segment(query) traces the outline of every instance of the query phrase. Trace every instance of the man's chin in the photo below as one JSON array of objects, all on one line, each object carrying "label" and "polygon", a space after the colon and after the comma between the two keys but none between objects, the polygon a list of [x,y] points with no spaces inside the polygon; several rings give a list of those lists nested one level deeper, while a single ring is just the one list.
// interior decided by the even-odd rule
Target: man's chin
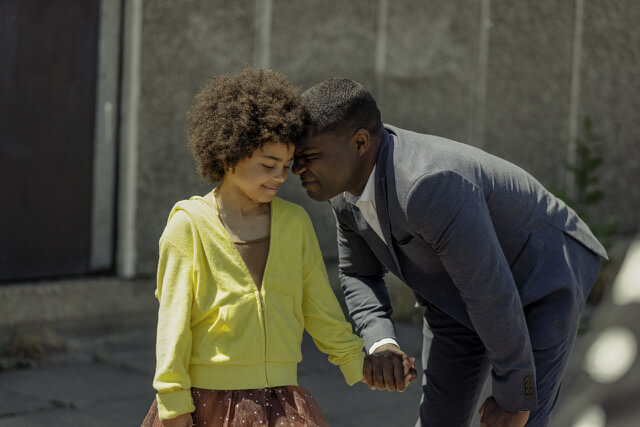
[{"label": "man's chin", "polygon": [[311,190],[310,189],[306,189],[307,195],[312,199],[319,202],[324,202],[329,200],[330,199],[320,192]]},{"label": "man's chin", "polygon": [[326,192],[322,191],[317,184],[318,183],[314,183],[312,184],[304,187],[308,196],[312,199],[319,202],[323,202],[328,201],[331,197],[327,196]]}]

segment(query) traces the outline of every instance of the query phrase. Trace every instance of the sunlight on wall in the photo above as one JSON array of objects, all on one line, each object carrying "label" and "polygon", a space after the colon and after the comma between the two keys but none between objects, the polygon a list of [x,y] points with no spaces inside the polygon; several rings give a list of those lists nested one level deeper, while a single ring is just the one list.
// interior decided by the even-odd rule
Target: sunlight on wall
[{"label": "sunlight on wall", "polygon": [[635,302],[640,302],[640,241],[637,240],[632,243],[627,252],[627,254],[619,272],[614,282],[612,293],[613,302],[618,305],[624,305]]},{"label": "sunlight on wall", "polygon": [[626,328],[618,326],[613,326],[602,331],[587,352],[584,361],[584,368],[594,381],[601,383],[611,383],[616,381],[626,374],[633,364],[637,355],[637,340],[633,332]]},{"label": "sunlight on wall", "polygon": [[606,416],[604,410],[600,406],[594,405],[585,410],[581,417],[573,424],[573,427],[605,427],[606,423]]}]

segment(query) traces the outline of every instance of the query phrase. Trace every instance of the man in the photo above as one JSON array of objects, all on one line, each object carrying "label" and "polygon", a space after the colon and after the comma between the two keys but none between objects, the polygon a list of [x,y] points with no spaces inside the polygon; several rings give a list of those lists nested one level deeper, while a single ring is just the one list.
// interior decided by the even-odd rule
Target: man
[{"label": "man", "polygon": [[400,362],[408,357],[399,349],[390,317],[391,308],[383,277],[386,268],[404,281],[426,307],[425,320],[433,334],[429,354],[423,354],[424,378],[420,420],[423,426],[464,426],[469,424],[486,377],[491,376],[492,395],[481,405],[482,426],[547,426],[576,335],[580,315],[599,270],[601,258],[606,258],[605,250],[578,216],[523,169],[474,147],[381,124],[380,113],[371,94],[359,84],[347,79],[330,79],[315,86],[302,94],[311,124],[303,149],[296,155],[293,172],[299,176],[309,196],[318,201],[330,200],[338,225],[339,277],[349,310],[370,352],[364,377],[371,386],[396,390]]}]

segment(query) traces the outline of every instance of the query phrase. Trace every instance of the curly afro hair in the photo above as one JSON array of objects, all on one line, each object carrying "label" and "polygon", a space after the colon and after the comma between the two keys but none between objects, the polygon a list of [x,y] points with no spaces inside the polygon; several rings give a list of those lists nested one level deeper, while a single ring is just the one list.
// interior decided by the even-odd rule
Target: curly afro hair
[{"label": "curly afro hair", "polygon": [[239,161],[249,157],[267,142],[274,142],[291,144],[298,149],[305,130],[306,120],[299,89],[291,85],[283,74],[277,72],[246,68],[240,74],[215,76],[196,96],[193,105],[187,114],[189,125],[189,143],[196,161],[198,173],[205,179],[213,183],[221,181],[227,169],[235,167]]}]

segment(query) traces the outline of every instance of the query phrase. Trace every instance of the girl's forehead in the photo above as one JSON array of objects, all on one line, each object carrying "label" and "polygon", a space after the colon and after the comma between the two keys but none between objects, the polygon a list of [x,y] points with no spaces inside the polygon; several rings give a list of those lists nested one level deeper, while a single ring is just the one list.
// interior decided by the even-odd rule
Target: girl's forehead
[{"label": "girl's forehead", "polygon": [[254,155],[260,155],[260,156],[273,158],[274,157],[281,160],[290,160],[293,156],[295,148],[293,144],[277,142],[267,142],[260,148],[254,152]]}]

